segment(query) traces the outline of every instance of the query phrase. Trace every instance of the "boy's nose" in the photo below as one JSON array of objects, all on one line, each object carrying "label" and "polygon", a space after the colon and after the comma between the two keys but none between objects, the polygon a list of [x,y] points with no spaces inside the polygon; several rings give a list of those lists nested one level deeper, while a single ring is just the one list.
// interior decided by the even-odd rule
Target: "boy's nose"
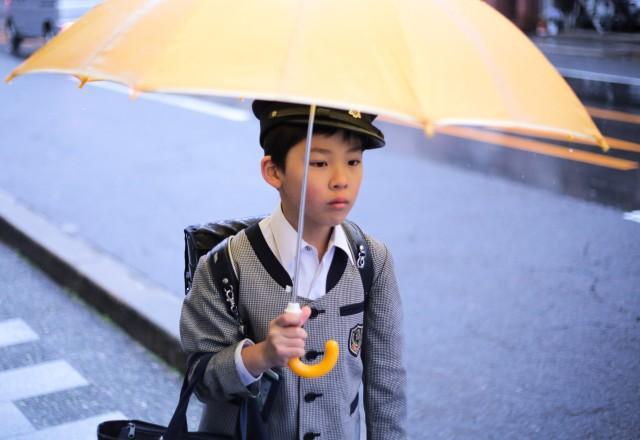
[{"label": "boy's nose", "polygon": [[330,182],[330,186],[335,189],[342,189],[348,187],[348,182],[347,175],[345,171],[339,168],[339,169],[334,170],[331,181]]}]

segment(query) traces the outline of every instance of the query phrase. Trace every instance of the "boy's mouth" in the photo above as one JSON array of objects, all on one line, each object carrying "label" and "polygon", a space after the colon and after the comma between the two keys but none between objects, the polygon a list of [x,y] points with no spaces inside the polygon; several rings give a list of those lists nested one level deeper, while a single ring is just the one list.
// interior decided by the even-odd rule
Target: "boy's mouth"
[{"label": "boy's mouth", "polygon": [[346,199],[342,198],[337,198],[332,200],[327,204],[332,207],[337,209],[341,209],[347,207],[349,203],[350,202]]}]

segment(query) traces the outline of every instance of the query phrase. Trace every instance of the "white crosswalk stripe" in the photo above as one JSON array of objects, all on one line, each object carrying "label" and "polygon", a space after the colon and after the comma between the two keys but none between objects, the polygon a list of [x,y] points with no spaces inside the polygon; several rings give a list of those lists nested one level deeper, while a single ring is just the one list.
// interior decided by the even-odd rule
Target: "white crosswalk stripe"
[{"label": "white crosswalk stripe", "polygon": [[2,428],[0,432],[0,438],[5,438],[2,436],[14,436],[20,434],[32,433],[35,429],[25,416],[20,411],[16,406],[9,402],[0,402],[0,419]]},{"label": "white crosswalk stripe", "polygon": [[[250,113],[243,109],[206,100],[205,98],[198,98],[186,96],[154,93],[155,94],[143,94],[139,96],[142,99],[149,100],[208,115],[236,122],[243,122],[250,119]],[[92,82],[87,85],[125,94],[130,94],[130,90],[126,87],[119,84],[106,82]],[[71,81],[77,82],[76,78],[70,78]]]},{"label": "white crosswalk stripe", "polygon": [[[97,425],[105,420],[128,419],[125,415],[117,411],[57,425],[37,430],[14,403],[18,400],[71,389],[78,387],[89,385],[88,381],[70,365],[65,360],[55,360],[24,367],[0,371],[0,440],[48,440],[52,439],[81,440],[95,438]],[[39,340],[39,336],[21,319],[0,320],[0,348]]]},{"label": "white crosswalk stripe", "polygon": [[0,322],[0,348],[23,343],[35,341],[39,339],[38,335],[21,319],[12,319]]},{"label": "white crosswalk stripe", "polygon": [[96,438],[97,425],[103,421],[115,419],[124,419],[128,418],[119,412],[112,412],[97,416],[76,421],[59,425],[22,435],[3,438],[3,440],[49,440],[53,439],[76,440],[84,440]]},{"label": "white crosswalk stripe", "polygon": [[59,360],[39,364],[0,372],[0,402],[12,401],[69,389],[81,386],[88,385],[88,382],[72,367],[65,361]]}]

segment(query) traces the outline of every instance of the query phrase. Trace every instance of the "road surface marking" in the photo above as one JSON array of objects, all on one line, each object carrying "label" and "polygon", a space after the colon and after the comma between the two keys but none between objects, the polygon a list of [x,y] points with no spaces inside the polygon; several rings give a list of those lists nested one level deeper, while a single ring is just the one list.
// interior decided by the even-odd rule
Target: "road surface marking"
[{"label": "road surface marking", "polygon": [[640,124],[640,115],[636,114],[617,111],[593,107],[586,107],[586,108],[590,115],[597,118],[617,121],[635,124]]},{"label": "road surface marking", "polygon": [[640,210],[635,210],[637,211],[633,211],[625,213],[624,212],[623,218],[626,220],[633,221],[639,223],[640,223]]},{"label": "road surface marking", "polygon": [[[600,148],[595,142],[590,142],[580,138],[569,139],[569,136],[548,132],[540,132],[530,129],[513,127],[515,128],[499,128],[500,132],[516,134],[560,141],[592,146]],[[640,144],[626,140],[608,137],[605,136],[605,139],[610,148],[614,150],[620,150],[640,153]]]},{"label": "road surface marking", "polygon": [[0,347],[4,347],[17,344],[34,341],[39,339],[38,335],[23,321],[20,319],[12,319],[0,322]]},{"label": "road surface marking", "polygon": [[605,138],[609,145],[611,149],[622,150],[632,152],[640,153],[640,144],[625,140],[605,137]]},{"label": "road surface marking", "polygon": [[[484,142],[500,146],[530,151],[537,153],[616,169],[626,171],[639,168],[637,162],[597,154],[527,139],[507,135],[500,132],[454,126],[442,126],[436,128],[436,134],[440,133],[455,137]],[[636,152],[640,149],[640,145],[628,141],[612,138],[606,138],[611,148]],[[379,119],[383,121],[422,130],[421,126],[416,123],[410,123],[382,115]],[[541,136],[541,134],[525,128],[510,128],[510,132]],[[547,138],[568,141],[568,137],[556,134],[551,135],[544,133]],[[585,142],[586,145],[594,145]]]},{"label": "road surface marking", "polygon": [[624,171],[634,170],[638,168],[638,163],[627,160],[569,148],[545,143],[528,139],[473,128],[445,126],[447,127],[438,127],[436,132],[456,137],[468,139],[506,147],[545,155]]},{"label": "road surface marking", "polygon": [[[200,113],[236,122],[243,122],[249,120],[249,113],[242,109],[211,102],[200,99],[187,96],[173,95],[157,93],[143,93],[137,96],[138,99],[144,99],[157,102]],[[130,93],[128,88],[119,84],[104,81],[88,82],[87,86],[97,87],[129,95]],[[74,82],[78,82],[76,78],[71,78]]]},{"label": "road surface marking", "polygon": [[96,437],[97,425],[104,421],[111,420],[127,420],[126,416],[119,412],[111,412],[97,416],[46,428],[41,430],[18,436],[8,438],[5,440],[49,440],[53,439],[76,440],[81,440],[92,439]]},{"label": "road surface marking", "polygon": [[13,401],[87,385],[89,384],[82,376],[65,361],[58,360],[49,362],[42,363],[32,366],[13,369],[0,372],[0,402]]},{"label": "road surface marking", "polygon": [[627,76],[581,70],[577,69],[564,68],[558,67],[557,69],[563,77],[568,78],[613,83],[634,86],[640,86],[640,78]]},{"label": "road surface marking", "polygon": [[2,421],[2,434],[0,434],[0,438],[4,438],[7,436],[14,436],[20,434],[32,433],[35,429],[29,421],[20,411],[15,405],[9,402],[0,402],[0,421]]}]

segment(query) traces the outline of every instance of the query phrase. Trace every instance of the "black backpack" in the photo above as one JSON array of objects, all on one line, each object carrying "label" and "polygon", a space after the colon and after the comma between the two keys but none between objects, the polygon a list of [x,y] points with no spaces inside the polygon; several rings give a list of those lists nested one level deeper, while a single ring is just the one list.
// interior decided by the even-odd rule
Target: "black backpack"
[{"label": "black backpack", "polygon": [[[256,226],[264,217],[253,217],[251,218],[237,219],[190,226],[184,229],[185,239],[185,248],[184,252],[185,264],[184,272],[185,294],[190,292],[194,274],[200,257],[210,252],[215,255],[209,261],[216,286],[221,293],[229,311],[240,323],[243,331],[242,321],[238,311],[239,298],[238,280],[232,265],[228,249],[228,238],[248,227]],[[361,276],[366,299],[373,283],[374,270],[370,249],[360,228],[354,222],[346,221],[342,225],[344,229]]]}]

